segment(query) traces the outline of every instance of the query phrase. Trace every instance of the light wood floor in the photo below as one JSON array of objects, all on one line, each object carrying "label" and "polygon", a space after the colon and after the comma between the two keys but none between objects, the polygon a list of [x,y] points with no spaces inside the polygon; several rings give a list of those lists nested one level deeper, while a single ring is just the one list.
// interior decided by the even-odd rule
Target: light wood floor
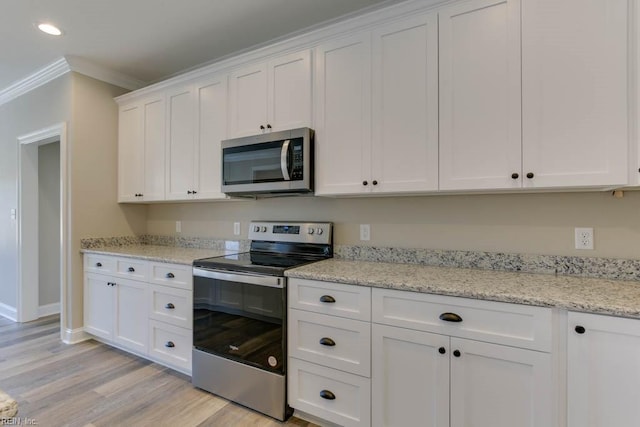
[{"label": "light wood floor", "polygon": [[265,416],[193,387],[189,377],[175,371],[92,340],[73,345],[66,345],[59,340],[59,316],[50,316],[33,322],[17,324],[0,317],[0,388],[19,402],[19,416],[25,425],[25,417],[35,421],[40,427],[57,426],[240,426],[276,427],[285,425],[309,427],[314,425],[294,417],[284,424]]}]

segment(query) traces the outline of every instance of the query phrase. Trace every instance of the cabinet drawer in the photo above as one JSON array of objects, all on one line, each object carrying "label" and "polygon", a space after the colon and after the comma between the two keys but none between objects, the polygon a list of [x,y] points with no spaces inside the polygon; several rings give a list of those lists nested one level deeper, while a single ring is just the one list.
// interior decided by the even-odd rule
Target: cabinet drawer
[{"label": "cabinet drawer", "polygon": [[116,258],[116,273],[124,277],[135,280],[146,280],[148,276],[148,262],[134,259],[130,258]]},{"label": "cabinet drawer", "polygon": [[162,285],[171,286],[188,290],[192,290],[192,270],[191,266],[162,263],[150,263],[150,281]]},{"label": "cabinet drawer", "polygon": [[84,270],[88,272],[103,273],[113,273],[115,270],[115,258],[103,255],[95,254],[84,254]]},{"label": "cabinet drawer", "polygon": [[371,327],[369,322],[358,321],[291,309],[289,313],[288,343],[290,356],[329,367],[368,377],[370,376],[370,361]]},{"label": "cabinet drawer", "polygon": [[365,321],[371,321],[371,288],[365,287],[303,279],[289,279],[289,307],[325,314]]},{"label": "cabinet drawer", "polygon": [[149,318],[172,324],[187,329],[192,329],[192,292],[184,289],[177,289],[165,286],[151,285],[151,306]]},{"label": "cabinet drawer", "polygon": [[[551,351],[553,321],[552,310],[547,308],[505,303],[476,300],[467,298],[451,297],[384,289],[373,289],[372,299],[373,322],[453,336],[547,352]],[[452,322],[439,319],[444,313],[453,313],[462,319],[458,322]]]},{"label": "cabinet drawer", "polygon": [[191,372],[192,338],[192,331],[153,320],[149,320],[149,334],[150,338],[149,342],[150,346],[149,351],[149,355],[153,358],[186,372]]},{"label": "cabinet drawer", "polygon": [[[296,409],[346,427],[353,426],[370,426],[370,379],[320,366],[294,358],[290,358],[288,382],[289,405]],[[327,397],[329,391],[334,396],[332,400],[321,397],[321,393]]]}]

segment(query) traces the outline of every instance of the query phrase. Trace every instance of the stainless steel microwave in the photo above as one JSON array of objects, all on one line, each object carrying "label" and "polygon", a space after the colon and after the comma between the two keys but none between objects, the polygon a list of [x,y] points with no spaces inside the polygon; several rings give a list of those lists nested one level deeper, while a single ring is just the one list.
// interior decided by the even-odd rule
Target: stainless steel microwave
[{"label": "stainless steel microwave", "polygon": [[313,141],[314,131],[308,128],[300,128],[290,130],[268,133],[253,136],[231,139],[222,141],[222,191],[228,195],[245,196],[296,193],[296,194],[313,192]]}]

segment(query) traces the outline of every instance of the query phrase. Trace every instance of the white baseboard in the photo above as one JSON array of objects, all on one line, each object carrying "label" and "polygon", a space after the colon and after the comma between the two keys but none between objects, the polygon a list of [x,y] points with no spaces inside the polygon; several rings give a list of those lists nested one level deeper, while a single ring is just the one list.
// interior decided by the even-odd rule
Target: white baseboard
[{"label": "white baseboard", "polygon": [[88,334],[85,333],[83,328],[72,329],[63,329],[62,334],[62,341],[66,344],[75,344],[80,342],[85,341],[91,338]]},{"label": "white baseboard", "polygon": [[0,316],[4,317],[13,321],[17,321],[17,309],[8,305],[1,303],[0,304]]},{"label": "white baseboard", "polygon": [[43,317],[55,314],[59,314],[60,312],[60,303],[53,303],[51,304],[50,304],[38,307],[38,318]]}]

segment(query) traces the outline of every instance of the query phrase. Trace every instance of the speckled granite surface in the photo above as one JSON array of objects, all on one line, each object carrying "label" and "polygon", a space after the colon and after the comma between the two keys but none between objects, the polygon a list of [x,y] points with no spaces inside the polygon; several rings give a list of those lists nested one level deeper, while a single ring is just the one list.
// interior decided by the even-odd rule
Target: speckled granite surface
[{"label": "speckled granite surface", "polygon": [[249,251],[250,240],[229,240],[213,238],[201,237],[164,236],[154,235],[143,235],[141,236],[129,236],[98,238],[87,238],[81,239],[81,249],[98,249],[108,247],[149,245],[160,246],[167,246],[183,248],[226,250]]},{"label": "speckled granite surface", "polygon": [[287,271],[286,275],[292,277],[376,287],[507,302],[541,306],[559,307],[571,310],[636,318],[640,318],[640,282],[631,281],[539,274],[444,267],[437,267],[414,264],[405,264],[343,260],[334,258],[293,269]]},{"label": "speckled granite surface", "polygon": [[551,255],[537,255],[491,252],[393,248],[387,247],[347,246],[336,245],[334,249],[336,258],[358,261],[369,261],[418,264],[432,266],[472,268],[501,271],[518,271],[534,273],[556,274],[613,279],[634,280],[640,280],[640,260],[567,256]]},{"label": "speckled granite surface", "polygon": [[134,258],[152,261],[178,264],[191,265],[193,260],[203,258],[226,255],[226,254],[240,252],[237,250],[231,250],[191,248],[184,248],[172,246],[150,245],[139,245],[117,246],[110,246],[92,249],[82,249],[81,253],[91,253],[107,255],[111,255]]}]

